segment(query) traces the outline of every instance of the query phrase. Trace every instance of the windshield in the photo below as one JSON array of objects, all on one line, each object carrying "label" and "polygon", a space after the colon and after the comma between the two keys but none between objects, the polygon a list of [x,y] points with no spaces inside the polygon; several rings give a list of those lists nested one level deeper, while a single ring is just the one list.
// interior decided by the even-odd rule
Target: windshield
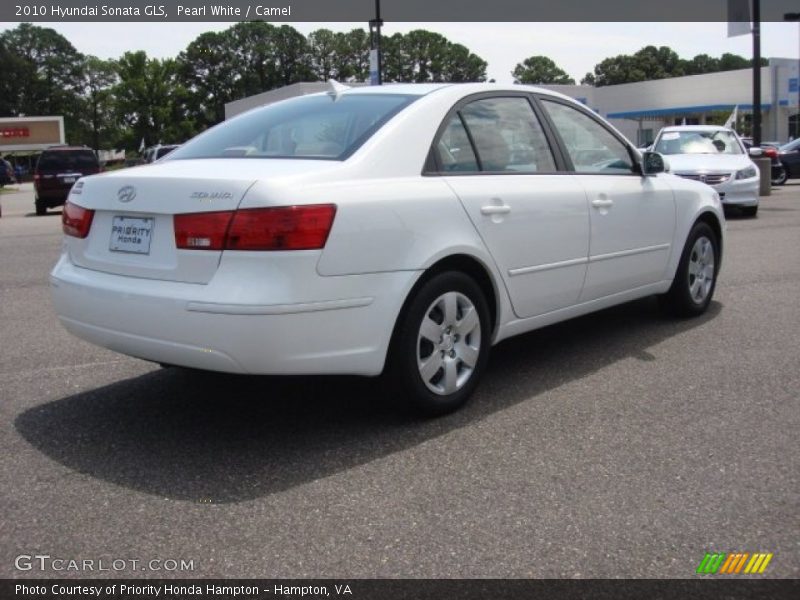
[{"label": "windshield", "polygon": [[346,94],[336,98],[332,95],[325,94],[290,99],[251,111],[230,121],[222,123],[170,153],[164,160],[196,158],[299,158],[343,160],[357,149],[388,120],[418,97],[398,94]]},{"label": "windshield", "polygon": [[42,170],[84,169],[97,168],[99,163],[92,150],[56,150],[58,151],[43,152],[38,162],[37,169]]},{"label": "windshield", "polygon": [[785,152],[794,151],[792,150],[800,149],[800,137],[780,147],[780,151]]},{"label": "windshield", "polygon": [[732,132],[721,130],[690,130],[688,131],[667,131],[661,135],[654,150],[659,153],[666,155],[681,154],[743,154],[740,144]]}]

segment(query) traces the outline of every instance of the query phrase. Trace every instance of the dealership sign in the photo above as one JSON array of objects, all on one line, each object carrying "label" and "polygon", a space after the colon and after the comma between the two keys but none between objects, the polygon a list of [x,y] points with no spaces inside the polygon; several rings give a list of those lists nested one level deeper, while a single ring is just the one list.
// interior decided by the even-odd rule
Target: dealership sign
[{"label": "dealership sign", "polygon": [[0,138],[6,139],[7,138],[26,138],[30,136],[30,131],[28,127],[2,127],[0,130]]}]

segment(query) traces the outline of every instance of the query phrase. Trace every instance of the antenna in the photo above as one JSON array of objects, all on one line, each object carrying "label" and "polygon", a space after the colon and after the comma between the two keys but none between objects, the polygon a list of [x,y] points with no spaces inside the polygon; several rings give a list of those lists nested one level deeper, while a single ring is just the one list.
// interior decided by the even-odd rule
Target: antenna
[{"label": "antenna", "polygon": [[328,82],[331,88],[329,94],[334,95],[334,101],[338,100],[342,93],[347,90],[351,89],[351,87],[340,83],[333,79],[329,79]]}]

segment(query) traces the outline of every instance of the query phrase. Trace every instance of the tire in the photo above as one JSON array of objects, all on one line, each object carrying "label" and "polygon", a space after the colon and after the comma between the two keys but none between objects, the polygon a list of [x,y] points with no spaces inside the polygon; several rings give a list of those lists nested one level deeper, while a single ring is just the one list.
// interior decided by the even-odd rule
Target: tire
[{"label": "tire", "polygon": [[[672,314],[685,317],[699,316],[706,311],[711,301],[715,289],[719,262],[719,244],[716,234],[709,225],[703,222],[696,222],[688,237],[672,284],[668,292],[660,297],[662,307]],[[702,278],[698,278],[697,272],[702,273]]]},{"label": "tire", "polygon": [[786,167],[782,167],[779,175],[771,179],[771,184],[775,186],[781,186],[785,184],[788,178]]},{"label": "tire", "polygon": [[753,206],[741,207],[742,215],[750,217],[756,217],[758,212],[758,205]]},{"label": "tire", "polygon": [[490,345],[491,321],[487,301],[481,289],[474,280],[462,272],[448,271],[433,276],[421,286],[409,300],[399,319],[390,351],[388,369],[393,389],[401,394],[397,399],[417,412],[430,416],[447,414],[463,406],[474,391],[487,363]]},{"label": "tire", "polygon": [[47,211],[47,207],[42,202],[37,199],[35,202],[35,211],[37,216],[42,216],[46,215]]}]

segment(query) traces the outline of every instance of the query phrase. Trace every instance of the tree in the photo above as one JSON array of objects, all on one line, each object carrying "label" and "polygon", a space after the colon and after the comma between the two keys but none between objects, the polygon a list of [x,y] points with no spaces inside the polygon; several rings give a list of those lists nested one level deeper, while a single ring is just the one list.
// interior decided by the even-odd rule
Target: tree
[{"label": "tree", "polygon": [[333,32],[327,29],[319,29],[309,34],[308,40],[309,67],[314,79],[325,81],[332,79],[342,82],[365,81],[369,74],[369,42],[368,35],[363,29],[355,29],[347,33]]},{"label": "tree", "polygon": [[[681,59],[672,49],[665,47],[646,46],[632,55],[620,55],[608,58],[595,65],[593,73],[587,73],[580,83],[600,86],[617,84],[723,71],[748,68],[752,65],[752,61],[743,57],[727,53],[718,59],[705,54],[697,55],[690,60]],[[761,65],[766,66],[769,62],[762,58]]]},{"label": "tree", "polygon": [[93,56],[87,56],[84,62],[83,69],[83,80],[81,88],[81,99],[85,107],[82,121],[92,148],[96,150],[112,145],[118,135],[115,115],[112,88],[117,81],[116,64],[112,61],[106,61]]},{"label": "tree", "polygon": [[117,63],[117,74],[120,81],[112,88],[116,99],[116,116],[127,129],[120,142],[123,147],[131,148],[139,146],[141,139],[148,145],[159,143],[180,143],[193,132],[194,124],[183,111],[185,98],[185,91],[178,78],[178,65],[174,59],[149,59],[144,51],[125,52]]},{"label": "tree", "polygon": [[8,79],[3,83],[4,101],[11,103],[5,109],[15,115],[22,113],[29,115],[64,115],[67,139],[71,139],[80,129],[79,119],[80,111],[79,93],[82,83],[83,57],[67,39],[52,29],[39,27],[28,23],[22,23],[17,28],[0,33],[0,45],[5,53],[14,55],[9,65],[14,78],[7,76],[5,62],[3,66],[3,79]]},{"label": "tree", "polygon": [[538,56],[532,56],[517,64],[511,74],[516,82],[524,84],[565,84],[574,85],[575,81],[553,61],[549,57],[537,55]]},{"label": "tree", "polygon": [[706,54],[700,54],[685,62],[684,69],[687,75],[691,75],[709,73],[720,71],[720,59],[712,57]]},{"label": "tree", "polygon": [[178,76],[187,93],[188,110],[194,114],[199,127],[204,128],[224,120],[225,116],[224,108],[226,103],[236,99],[242,95],[243,75],[240,68],[233,60],[234,53],[232,47],[233,37],[229,30],[225,32],[206,32],[197,37],[177,58]]},{"label": "tree", "polygon": [[414,30],[404,35],[399,33],[384,39],[382,54],[384,70],[383,77],[385,82],[450,82],[485,81],[487,63],[462,45],[453,43],[442,35],[424,30]]}]

